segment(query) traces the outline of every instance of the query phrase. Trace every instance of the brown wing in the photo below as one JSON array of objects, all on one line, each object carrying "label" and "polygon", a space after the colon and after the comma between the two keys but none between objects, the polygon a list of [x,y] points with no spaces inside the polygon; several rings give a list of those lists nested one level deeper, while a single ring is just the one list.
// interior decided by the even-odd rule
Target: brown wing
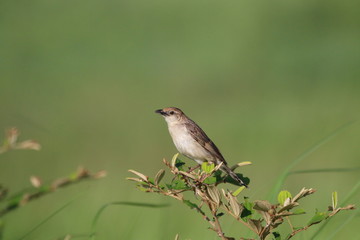
[{"label": "brown wing", "polygon": [[226,165],[227,164],[224,158],[217,147],[216,146],[210,139],[202,129],[193,121],[189,119],[187,123],[185,123],[187,129],[195,140],[202,146],[213,156],[222,162]]}]

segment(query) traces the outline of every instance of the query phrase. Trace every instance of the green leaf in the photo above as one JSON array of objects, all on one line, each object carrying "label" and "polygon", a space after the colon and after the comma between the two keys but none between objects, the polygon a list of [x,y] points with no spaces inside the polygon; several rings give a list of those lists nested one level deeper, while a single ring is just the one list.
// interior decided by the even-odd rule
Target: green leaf
[{"label": "green leaf", "polygon": [[192,209],[195,209],[203,215],[205,215],[205,213],[199,208],[201,207],[199,207],[194,203],[188,200],[183,200],[183,204],[184,203]]},{"label": "green leaf", "polygon": [[294,230],[299,230],[303,228],[304,227],[293,227]]},{"label": "green leaf", "polygon": [[333,209],[336,209],[338,202],[338,195],[336,191],[332,193],[332,205]]},{"label": "green leaf", "polygon": [[244,208],[242,212],[241,213],[240,217],[245,221],[246,221],[251,218],[251,217],[254,212],[254,208],[253,210],[254,203],[250,202],[246,196],[244,199],[244,203],[242,204]]},{"label": "green leaf", "polygon": [[148,180],[148,182],[154,185],[155,185],[155,183],[154,179],[153,179],[149,177]]},{"label": "green leaf", "polygon": [[272,232],[273,236],[274,236],[274,240],[281,240],[281,236],[279,232]]},{"label": "green leaf", "polygon": [[225,214],[222,212],[218,213],[217,212],[216,216],[219,217],[223,216]]},{"label": "green leaf", "polygon": [[291,193],[288,191],[284,190],[279,193],[277,199],[278,197],[278,203],[282,206],[283,206],[285,201],[286,201],[286,199],[290,198],[291,200],[292,196]]},{"label": "green leaf", "polygon": [[326,212],[316,212],[314,216],[312,217],[308,223],[308,225],[310,225],[318,223],[322,221],[328,217],[328,213]]},{"label": "green leaf", "polygon": [[242,187],[239,187],[236,191],[231,194],[236,197],[237,196],[245,189],[245,186],[240,186]]},{"label": "green leaf", "polygon": [[306,213],[305,210],[301,209],[297,209],[292,212],[295,216],[296,215],[305,214]]},{"label": "green leaf", "polygon": [[194,203],[189,200],[183,200],[184,203],[192,209],[194,209],[195,207],[195,209],[199,207]]},{"label": "green leaf", "polygon": [[217,178],[215,176],[211,176],[209,177],[208,177],[203,181],[205,184],[209,184],[209,185],[217,183]]},{"label": "green leaf", "polygon": [[184,171],[183,166],[184,164],[185,166],[185,162],[184,162],[177,158],[175,162],[175,167],[179,169],[180,171]]},{"label": "green leaf", "polygon": [[221,176],[221,171],[219,170],[217,171],[216,171],[211,175],[213,176],[210,176],[204,180],[204,183],[207,184],[214,184],[222,181],[223,180]]},{"label": "green leaf", "polygon": [[203,162],[201,166],[202,170],[206,173],[210,173],[214,170],[215,166],[214,162],[213,164],[212,162],[211,164],[207,162]]},{"label": "green leaf", "polygon": [[76,181],[78,177],[78,173],[76,172],[72,173],[68,176],[68,178],[71,182],[72,181]]},{"label": "green leaf", "polygon": [[184,181],[177,179],[173,181],[172,184],[166,184],[169,189],[182,190],[186,189],[190,189],[185,183]]},{"label": "green leaf", "polygon": [[7,208],[12,208],[18,206],[23,198],[25,194],[26,193],[20,193],[13,196],[13,197],[9,199],[7,204]]},{"label": "green leaf", "polygon": [[137,187],[140,191],[145,192],[149,191],[148,190],[148,188],[143,187],[140,185],[137,186]]},{"label": "green leaf", "polygon": [[39,189],[38,187],[38,191],[43,193],[44,192],[50,192],[51,190],[51,186],[48,186],[45,185],[41,186]]}]

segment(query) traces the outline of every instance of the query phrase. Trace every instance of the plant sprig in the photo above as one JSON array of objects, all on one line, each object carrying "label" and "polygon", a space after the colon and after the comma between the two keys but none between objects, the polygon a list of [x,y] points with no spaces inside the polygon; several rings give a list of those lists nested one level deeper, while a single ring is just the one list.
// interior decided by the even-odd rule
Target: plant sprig
[{"label": "plant sprig", "polygon": [[[230,240],[236,238],[228,236],[224,233],[220,218],[225,214],[230,216],[257,235],[259,239],[264,240],[271,235],[276,239],[282,238],[280,232],[276,231],[279,226],[284,223],[289,223],[291,231],[285,235],[285,239],[290,239],[299,233],[306,230],[312,226],[332,217],[342,210],[350,210],[354,209],[354,205],[348,205],[344,207],[337,207],[337,193],[333,193],[332,206],[327,211],[321,212],[316,211],[314,216],[302,227],[293,227],[291,220],[292,217],[307,213],[302,209],[298,208],[300,204],[298,201],[313,194],[317,191],[311,188],[303,188],[293,198],[291,193],[287,191],[281,191],[278,195],[278,203],[271,203],[266,200],[258,200],[252,201],[247,197],[244,196],[241,203],[237,197],[245,190],[243,186],[234,191],[226,190],[219,185],[231,181],[219,171],[220,165],[216,165],[204,163],[200,169],[194,168],[185,169],[185,163],[178,158],[178,154],[175,154],[171,162],[163,160],[163,162],[173,176],[172,182],[161,184],[166,171],[162,169],[153,178],[134,170],[128,170],[138,177],[128,177],[127,180],[135,181],[139,190],[146,192],[156,193],[176,199],[192,209],[196,210],[201,216],[210,225],[209,229],[213,230],[221,240]],[[191,192],[195,195],[197,200],[195,202],[188,199],[184,196],[184,192]],[[240,175],[238,175],[248,183],[250,180]],[[234,169],[238,166],[247,165],[242,163],[235,165]],[[243,237],[239,239],[247,239]]]}]

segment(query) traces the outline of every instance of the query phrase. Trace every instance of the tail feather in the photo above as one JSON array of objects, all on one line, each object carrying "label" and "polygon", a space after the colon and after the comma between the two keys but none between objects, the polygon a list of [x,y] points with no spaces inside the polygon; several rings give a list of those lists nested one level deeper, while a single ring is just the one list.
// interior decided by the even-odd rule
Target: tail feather
[{"label": "tail feather", "polygon": [[249,187],[236,175],[237,174],[233,172],[228,166],[224,165],[221,168],[224,172],[228,174],[228,175],[242,186],[245,186],[247,188]]}]

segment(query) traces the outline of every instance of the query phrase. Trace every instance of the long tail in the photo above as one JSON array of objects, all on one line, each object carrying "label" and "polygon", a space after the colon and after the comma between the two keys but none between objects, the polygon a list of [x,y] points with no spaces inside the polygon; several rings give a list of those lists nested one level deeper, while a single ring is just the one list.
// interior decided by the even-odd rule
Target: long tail
[{"label": "long tail", "polygon": [[241,186],[245,186],[247,189],[248,187],[234,172],[227,166],[223,164],[221,167],[222,170],[226,173],[233,179],[238,182]]}]

